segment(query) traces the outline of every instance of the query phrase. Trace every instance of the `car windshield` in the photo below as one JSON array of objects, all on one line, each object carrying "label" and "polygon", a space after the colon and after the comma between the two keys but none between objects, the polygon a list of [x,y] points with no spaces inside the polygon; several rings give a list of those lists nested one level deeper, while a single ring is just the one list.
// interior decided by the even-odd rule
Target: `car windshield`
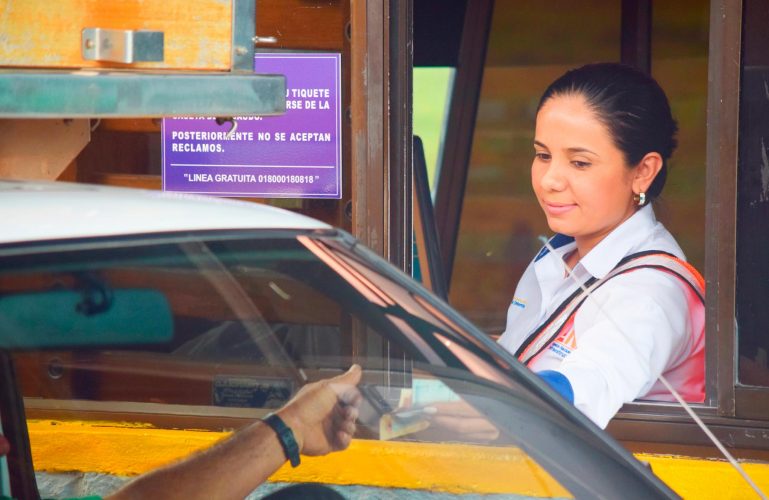
[{"label": "car windshield", "polygon": [[[342,482],[350,487],[401,488],[509,496],[579,497],[591,491],[598,471],[624,470],[632,482],[616,479],[618,492],[630,485],[641,493],[659,485],[613,446],[514,362],[446,305],[340,231],[251,231],[153,235],[7,246],[0,248],[0,349],[12,356],[29,423],[32,452],[37,463],[50,436],[36,427],[74,420],[116,420],[175,428],[232,428],[239,420],[257,418],[282,405],[305,383],[337,374],[357,362],[365,370],[360,388],[364,398],[355,445],[345,453],[362,453],[367,462],[376,454],[389,478],[376,483],[369,472],[356,472]],[[64,466],[38,466],[38,477],[53,485]]]}]

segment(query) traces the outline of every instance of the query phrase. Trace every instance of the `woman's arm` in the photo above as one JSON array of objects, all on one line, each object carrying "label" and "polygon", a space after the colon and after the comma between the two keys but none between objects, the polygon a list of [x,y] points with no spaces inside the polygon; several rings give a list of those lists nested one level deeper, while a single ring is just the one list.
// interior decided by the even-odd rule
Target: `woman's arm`
[{"label": "woman's arm", "polygon": [[644,395],[652,386],[673,360],[685,350],[691,327],[688,323],[688,308],[685,293],[676,279],[658,270],[644,269],[613,278],[582,305],[575,318],[575,330],[577,334],[577,348],[567,356],[557,370],[568,379],[573,390],[575,406],[603,428],[622,405]]}]

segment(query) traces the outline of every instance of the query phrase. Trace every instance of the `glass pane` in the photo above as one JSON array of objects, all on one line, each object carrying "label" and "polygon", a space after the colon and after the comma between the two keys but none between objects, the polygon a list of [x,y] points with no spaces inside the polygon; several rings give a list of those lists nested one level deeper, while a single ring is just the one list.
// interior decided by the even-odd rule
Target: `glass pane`
[{"label": "glass pane", "polygon": [[[221,438],[222,434],[167,429],[189,429],[190,416],[220,432],[264,416],[307,384],[342,372],[355,360],[364,370],[359,388],[363,396],[356,437],[348,451],[309,461],[313,480],[333,484],[355,497],[402,498],[403,489],[512,497],[618,497],[627,489],[642,499],[659,495],[662,484],[640,463],[498,347],[462,317],[347,234],[334,231],[240,230],[18,244],[0,247],[0,351],[3,361],[13,355],[17,376],[8,380],[22,387],[31,444],[43,496],[103,494],[125,478],[179,458]],[[300,469],[295,477],[287,467],[280,476],[289,481],[308,481]],[[14,412],[13,427],[23,425],[21,412]],[[175,452],[157,461],[158,449]]]},{"label": "glass pane", "polygon": [[653,8],[652,31],[652,74],[666,92],[679,128],[677,136],[678,145],[671,158],[668,178],[662,195],[655,203],[655,215],[675,237],[688,259],[700,272],[704,273],[705,233],[705,174],[708,40],[709,2],[705,0],[690,0],[683,2],[655,2]]},{"label": "glass pane", "polygon": [[442,157],[443,145],[449,100],[451,92],[455,69],[447,67],[414,67],[413,72],[413,134],[422,138],[430,188],[434,190],[437,171]]},{"label": "glass pane", "polygon": [[560,0],[548,3],[546,11],[539,2],[496,2],[494,10],[459,232],[451,284],[451,304],[489,333],[500,334],[504,328],[506,313],[518,279],[541,244],[537,239],[538,235],[550,233],[531,188],[530,172],[535,111],[541,94],[550,82],[569,68],[598,60],[617,61],[620,53],[619,40],[620,1],[573,2]]},{"label": "glass pane", "polygon": [[764,300],[769,296],[769,261],[766,254],[769,243],[769,233],[766,229],[766,224],[769,219],[769,144],[765,134],[769,127],[769,104],[767,86],[769,79],[769,58],[766,48],[769,43],[769,0],[749,0],[744,2],[743,55],[740,102],[737,226],[737,310],[739,365],[739,382],[746,385],[769,386],[769,311]]},{"label": "glass pane", "polygon": [[[113,410],[141,422],[143,413],[185,414],[225,415],[256,418],[284,403],[306,383],[338,373],[354,362],[344,347],[358,334],[370,337],[355,359],[365,369],[361,390],[364,400],[359,421],[359,453],[378,455],[370,443],[387,441],[375,450],[389,450],[381,462],[392,473],[391,484],[423,489],[439,484],[476,493],[570,497],[569,492],[550,474],[570,460],[552,453],[551,439],[586,439],[583,431],[554,430],[574,423],[509,375],[516,371],[466,331],[469,325],[369,252],[343,237],[265,232],[258,234],[232,234],[119,240],[23,250],[0,261],[0,348],[13,352],[29,418],[47,419],[54,410],[57,419],[102,420]],[[106,492],[88,489],[89,477],[40,473],[42,489],[76,481],[89,494]],[[92,447],[66,448],[66,438],[58,443],[62,459],[96,451]],[[30,432],[34,454],[45,446],[37,419]],[[467,430],[442,425],[443,416],[480,425]],[[476,480],[481,471],[496,470],[487,482]],[[354,481],[367,485],[365,476]]]}]

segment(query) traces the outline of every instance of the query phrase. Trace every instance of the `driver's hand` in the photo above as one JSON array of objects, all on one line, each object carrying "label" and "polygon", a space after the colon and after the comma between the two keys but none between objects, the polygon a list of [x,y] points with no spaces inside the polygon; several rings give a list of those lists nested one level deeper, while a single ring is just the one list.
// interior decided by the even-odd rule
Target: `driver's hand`
[{"label": "driver's hand", "polygon": [[439,402],[431,403],[430,406],[436,410],[425,414],[431,423],[431,428],[449,431],[465,440],[477,442],[485,442],[492,441],[498,438],[500,434],[499,430],[485,417],[474,408],[464,401],[454,401],[450,402]]},{"label": "driver's hand", "polygon": [[356,363],[345,374],[305,385],[285,406],[276,412],[293,431],[301,453],[310,456],[322,455],[347,448],[355,432],[361,396],[356,387],[361,378],[362,370]]}]

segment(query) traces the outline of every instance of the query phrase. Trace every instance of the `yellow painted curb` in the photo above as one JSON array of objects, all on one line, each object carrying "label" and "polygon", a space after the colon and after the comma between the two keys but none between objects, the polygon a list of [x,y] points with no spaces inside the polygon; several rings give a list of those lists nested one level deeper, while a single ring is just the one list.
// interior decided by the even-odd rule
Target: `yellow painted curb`
[{"label": "yellow painted curb", "polygon": [[[358,485],[440,491],[452,493],[501,493],[546,497],[569,497],[568,493],[540,467],[521,450],[511,447],[495,447],[454,444],[354,440],[349,449],[322,457],[303,457],[301,466],[295,469],[287,465],[278,470],[269,480],[289,482],[315,482],[344,485]],[[113,422],[64,422],[44,420],[30,420],[28,424],[35,468],[39,471],[56,472],[94,472],[125,476],[137,475],[205,448],[226,437],[229,433],[192,430],[163,430],[139,424],[117,424]],[[751,498],[755,496],[740,475],[725,461],[659,455],[637,454],[638,459],[649,463],[656,474],[684,498],[721,499]],[[769,492],[769,463],[744,463],[743,467],[763,490]]]},{"label": "yellow painted curb", "polygon": [[[699,459],[677,456],[636,454],[637,458],[650,464],[655,474],[685,499],[709,499],[718,500],[759,498],[738,472],[726,460],[706,459]],[[740,463],[742,467],[763,492],[769,493],[769,464],[763,463]]]},{"label": "yellow painted curb", "polygon": [[[455,493],[503,493],[547,497],[569,495],[554,479],[518,448],[477,446],[458,444],[419,443],[355,440],[347,450],[322,457],[303,457],[301,466],[295,469],[287,465],[278,470],[269,480],[291,482],[315,482],[344,485],[359,485],[439,491]],[[33,458],[36,470],[50,472],[95,472],[117,475],[137,475],[205,448],[225,437],[227,433],[184,430],[166,430],[126,424],[83,422],[32,421],[28,423]]]}]

